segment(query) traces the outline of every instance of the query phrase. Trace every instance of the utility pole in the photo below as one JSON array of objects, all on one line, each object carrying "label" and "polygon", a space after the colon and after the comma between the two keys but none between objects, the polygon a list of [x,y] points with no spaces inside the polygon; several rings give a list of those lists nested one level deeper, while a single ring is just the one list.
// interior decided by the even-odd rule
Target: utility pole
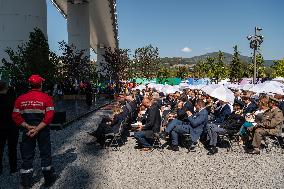
[{"label": "utility pole", "polygon": [[250,40],[250,48],[253,49],[253,59],[254,69],[253,80],[253,84],[256,84],[257,71],[256,60],[256,53],[258,49],[262,43],[264,38],[265,37],[261,35],[257,35],[257,31],[261,31],[263,29],[259,27],[255,27],[255,31],[254,36],[247,36],[247,39]]}]

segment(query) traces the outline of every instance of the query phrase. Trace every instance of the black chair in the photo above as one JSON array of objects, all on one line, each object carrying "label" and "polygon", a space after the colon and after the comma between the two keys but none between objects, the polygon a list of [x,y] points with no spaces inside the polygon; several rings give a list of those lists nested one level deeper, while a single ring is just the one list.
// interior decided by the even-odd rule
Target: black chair
[{"label": "black chair", "polygon": [[123,141],[122,135],[124,128],[123,130],[125,123],[125,121],[122,121],[120,124],[118,133],[109,133],[105,134],[105,141],[104,145],[105,149],[107,147],[113,147],[113,148],[115,151],[119,151],[120,150],[119,146],[120,148],[120,141],[123,145],[124,143],[124,139]]},{"label": "black chair", "polygon": [[279,149],[281,154],[284,154],[284,152],[283,139],[281,135],[266,135],[264,138],[266,152],[268,153],[272,151],[272,148],[277,148]]},{"label": "black chair", "polygon": [[233,147],[236,146],[240,149],[241,149],[240,141],[240,137],[237,133],[233,134],[230,134],[226,133],[224,134],[220,134],[219,136],[222,142],[223,141],[228,141],[229,144],[227,148],[227,152],[231,151],[232,152],[234,151]]}]

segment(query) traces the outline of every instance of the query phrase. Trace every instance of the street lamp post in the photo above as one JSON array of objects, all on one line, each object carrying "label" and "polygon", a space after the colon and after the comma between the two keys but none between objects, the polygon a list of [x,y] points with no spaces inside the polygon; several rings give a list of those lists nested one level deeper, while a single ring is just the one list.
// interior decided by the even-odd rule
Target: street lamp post
[{"label": "street lamp post", "polygon": [[256,64],[256,53],[258,48],[259,48],[263,41],[264,37],[265,36],[259,35],[257,35],[257,31],[261,31],[263,29],[259,27],[255,27],[255,31],[254,36],[247,36],[247,39],[250,40],[250,48],[254,50],[253,55],[254,71],[253,80],[253,84],[257,83],[256,82],[257,71]]}]

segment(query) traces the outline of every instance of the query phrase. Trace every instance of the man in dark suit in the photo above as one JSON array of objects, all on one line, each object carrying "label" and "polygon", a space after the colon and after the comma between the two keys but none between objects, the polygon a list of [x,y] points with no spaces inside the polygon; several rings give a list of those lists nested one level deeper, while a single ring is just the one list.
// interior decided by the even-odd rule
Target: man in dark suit
[{"label": "man in dark suit", "polygon": [[237,133],[244,122],[245,121],[243,116],[242,115],[242,104],[239,103],[239,101],[235,101],[234,106],[233,104],[234,110],[234,112],[227,117],[222,123],[211,123],[207,125],[207,138],[209,141],[209,150],[207,154],[208,155],[212,155],[217,153],[218,151],[217,147],[216,147],[219,134],[223,134],[227,133],[229,134],[233,134]]},{"label": "man in dark suit", "polygon": [[16,126],[12,119],[12,114],[14,106],[14,104],[16,96],[12,89],[8,90],[6,83],[0,80],[0,176],[2,173],[3,169],[2,160],[3,156],[4,148],[7,143],[8,147],[8,152],[10,168],[10,174],[14,174],[17,170],[17,146],[19,133],[19,129]]},{"label": "man in dark suit", "polygon": [[223,129],[219,128],[219,126],[224,124],[225,121],[229,116],[232,112],[230,107],[228,103],[221,100],[219,100],[219,105],[217,109],[213,113],[215,117],[214,121],[208,124],[207,127],[206,132],[207,130],[207,139],[211,142],[209,143],[210,147],[209,150],[208,155],[212,155],[218,152],[218,149],[216,148],[217,140],[218,133],[222,133]]},{"label": "man in dark suit", "polygon": [[146,115],[147,113],[146,123],[144,126],[140,125],[139,126],[137,130],[139,130],[138,131],[134,133],[134,136],[137,140],[139,145],[141,145],[143,151],[147,151],[151,150],[151,145],[149,141],[149,139],[153,138],[153,134],[156,133],[158,133],[160,131],[161,121],[161,116],[160,111],[157,105],[152,103],[152,101],[148,98],[144,98],[141,104],[147,108]]},{"label": "man in dark suit", "polygon": [[219,105],[218,110],[217,108],[214,112],[215,120],[214,118],[214,123],[219,124],[223,123],[225,120],[231,113],[232,112],[230,107],[228,103],[221,100],[219,100]]},{"label": "man in dark suit", "polygon": [[247,113],[252,113],[258,109],[258,106],[253,102],[252,101],[250,97],[243,97],[243,101],[245,104],[243,113],[244,113],[245,116]]},{"label": "man in dark suit", "polygon": [[189,111],[187,111],[188,118],[188,123],[174,128],[171,133],[172,139],[172,149],[173,151],[177,151],[179,150],[178,145],[178,136],[182,134],[189,133],[191,134],[192,143],[196,143],[203,131],[203,130],[207,123],[208,119],[208,111],[206,110],[204,101],[200,100],[197,100],[195,104],[196,112],[197,113],[193,114]]}]

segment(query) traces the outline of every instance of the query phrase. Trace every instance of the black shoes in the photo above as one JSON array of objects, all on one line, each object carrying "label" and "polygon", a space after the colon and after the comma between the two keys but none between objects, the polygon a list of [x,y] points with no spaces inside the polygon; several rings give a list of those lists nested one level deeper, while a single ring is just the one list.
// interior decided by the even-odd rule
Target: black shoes
[{"label": "black shoes", "polygon": [[53,169],[48,171],[43,171],[44,178],[45,182],[44,183],[44,187],[50,187],[54,184],[57,179],[57,175],[54,174],[54,170]]},{"label": "black shoes", "polygon": [[189,152],[196,152],[196,148],[197,142],[191,142],[193,143],[189,146],[188,151]]},{"label": "black shoes", "polygon": [[255,154],[259,155],[260,154],[260,150],[259,149],[255,149],[251,151],[250,150],[249,154]]},{"label": "black shoes", "polygon": [[161,132],[159,135],[159,137],[163,140],[167,140],[169,138],[169,134],[165,132]]},{"label": "black shoes", "polygon": [[217,153],[218,153],[218,147],[217,149],[214,145],[213,147],[209,148],[209,150],[207,154],[208,155],[213,155]]},{"label": "black shoes", "polygon": [[177,145],[173,145],[171,148],[172,151],[179,151],[179,147]]}]

